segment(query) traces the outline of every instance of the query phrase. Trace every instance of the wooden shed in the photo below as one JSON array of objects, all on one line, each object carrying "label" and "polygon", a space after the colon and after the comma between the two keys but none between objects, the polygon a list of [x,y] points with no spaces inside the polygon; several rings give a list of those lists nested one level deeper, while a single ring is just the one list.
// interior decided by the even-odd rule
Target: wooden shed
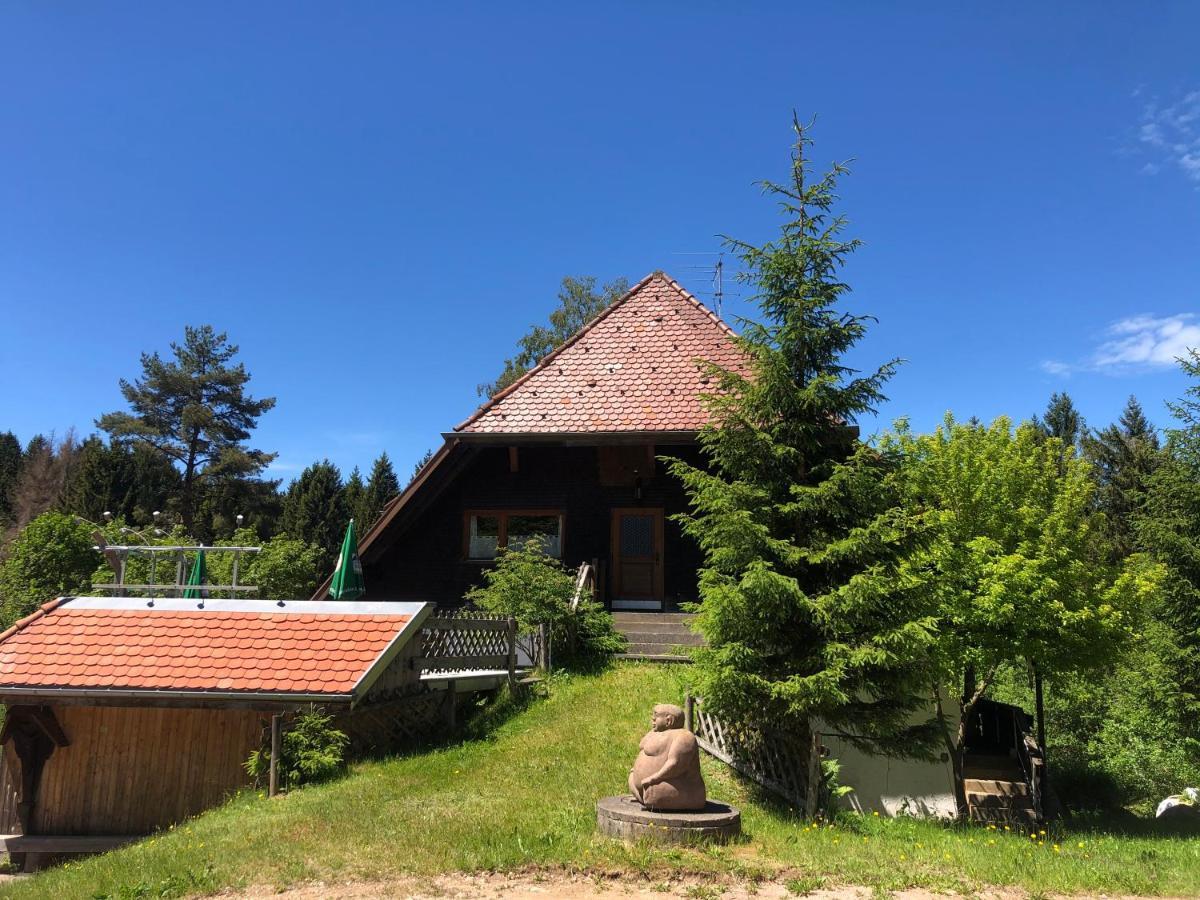
[{"label": "wooden shed", "polygon": [[359,716],[379,718],[375,711],[398,696],[420,691],[419,633],[433,606],[423,603],[82,597],[56,599],[0,635],[0,699],[8,708],[0,740],[4,756],[0,772],[0,826],[27,836],[141,835],[199,813],[248,783],[243,764],[269,733],[271,718],[317,704],[350,724]]}]

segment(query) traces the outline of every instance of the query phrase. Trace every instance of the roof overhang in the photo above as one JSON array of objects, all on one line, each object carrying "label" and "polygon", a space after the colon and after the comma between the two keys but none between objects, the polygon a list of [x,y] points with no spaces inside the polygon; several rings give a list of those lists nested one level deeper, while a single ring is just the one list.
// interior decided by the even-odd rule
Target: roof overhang
[{"label": "roof overhang", "polygon": [[512,446],[534,445],[587,446],[636,445],[654,444],[658,445],[689,444],[697,440],[698,432],[694,430],[679,431],[632,430],[628,431],[582,432],[447,432],[442,436],[448,440],[454,439],[464,444]]},{"label": "roof overhang", "polygon": [[327,706],[350,706],[354,700],[354,694],[261,692],[194,690],[147,690],[88,688],[68,688],[0,686],[0,702],[11,705],[36,703],[46,705],[78,706],[177,707],[245,708],[266,711],[293,709],[315,703]]}]

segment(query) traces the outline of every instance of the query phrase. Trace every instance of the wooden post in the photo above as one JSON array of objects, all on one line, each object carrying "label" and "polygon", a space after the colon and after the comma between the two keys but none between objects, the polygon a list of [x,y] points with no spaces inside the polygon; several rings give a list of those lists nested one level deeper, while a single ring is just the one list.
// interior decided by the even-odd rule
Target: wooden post
[{"label": "wooden post", "polygon": [[1046,754],[1044,705],[1043,690],[1043,680],[1039,670],[1034,666],[1035,706],[1037,735],[1038,744],[1044,759]]},{"label": "wooden post", "polygon": [[271,745],[269,775],[269,788],[268,795],[273,798],[278,792],[278,766],[281,744],[281,714],[273,714],[271,718]]},{"label": "wooden post", "polygon": [[685,729],[691,732],[695,732],[694,723],[694,705],[695,699],[690,691],[685,694],[684,717],[684,725]]},{"label": "wooden post", "polygon": [[448,679],[446,689],[446,696],[443,701],[443,715],[445,724],[447,728],[452,730],[456,724],[456,681],[453,679]]},{"label": "wooden post", "polygon": [[551,656],[550,655],[550,633],[547,624],[542,622],[539,626],[541,657],[539,661],[540,667],[547,673],[550,669]]},{"label": "wooden post", "polygon": [[507,622],[508,656],[507,664],[508,668],[508,682],[510,689],[515,688],[517,623],[514,618],[508,617]]}]

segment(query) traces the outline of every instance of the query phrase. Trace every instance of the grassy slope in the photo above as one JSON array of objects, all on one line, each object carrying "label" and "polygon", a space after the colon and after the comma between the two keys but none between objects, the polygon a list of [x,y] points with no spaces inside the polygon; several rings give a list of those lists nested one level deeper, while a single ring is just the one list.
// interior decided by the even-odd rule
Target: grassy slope
[{"label": "grassy slope", "polygon": [[812,828],[762,798],[711,760],[704,761],[711,794],[742,806],[747,841],[730,847],[695,849],[629,847],[594,836],[594,804],[597,797],[624,791],[626,774],[653,703],[680,699],[687,668],[624,664],[603,675],[555,680],[550,697],[504,720],[488,737],[418,755],[356,766],[348,777],[271,801],[250,793],[171,831],[124,850],[71,865],[7,887],[6,896],[59,898],[174,896],[256,884],[282,885],[309,879],[380,879],[391,875],[540,866],[630,873],[657,880],[674,871],[720,872],[736,878],[779,877],[809,887],[841,881],[893,889],[912,885],[969,890],[984,884],[1020,885],[1032,891],[1091,891],[1200,895],[1200,841],[1081,833],[1048,837],[1044,845],[1022,836],[978,829],[959,830],[922,822],[850,817],[834,827]]}]

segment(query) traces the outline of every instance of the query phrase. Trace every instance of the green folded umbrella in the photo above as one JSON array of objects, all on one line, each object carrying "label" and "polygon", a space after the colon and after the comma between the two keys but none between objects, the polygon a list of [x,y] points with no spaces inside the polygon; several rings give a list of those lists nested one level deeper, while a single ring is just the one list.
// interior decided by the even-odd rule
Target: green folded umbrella
[{"label": "green folded umbrella", "polygon": [[365,594],[365,584],[360,560],[357,551],[357,543],[353,519],[351,519],[347,528],[335,571],[331,582],[329,594],[334,600],[353,600]]},{"label": "green folded umbrella", "polygon": [[187,588],[183,593],[183,598],[202,599],[208,594],[202,588],[207,582],[207,575],[204,550],[200,550],[197,556],[186,584]]}]

